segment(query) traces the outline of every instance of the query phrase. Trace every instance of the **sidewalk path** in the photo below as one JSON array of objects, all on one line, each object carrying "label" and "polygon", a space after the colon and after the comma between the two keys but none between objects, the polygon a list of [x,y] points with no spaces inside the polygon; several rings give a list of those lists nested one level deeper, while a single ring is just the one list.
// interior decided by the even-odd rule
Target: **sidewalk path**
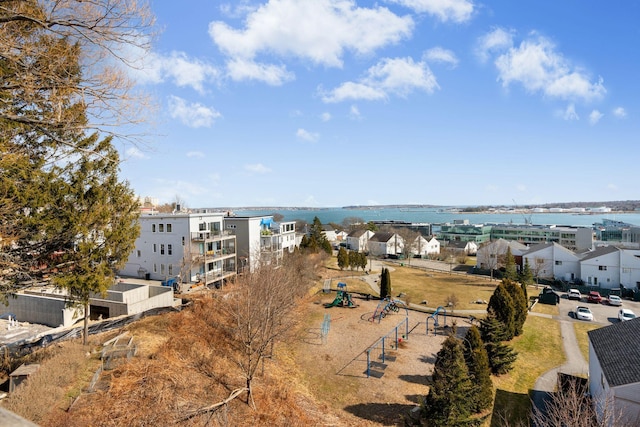
[{"label": "sidewalk path", "polygon": [[573,322],[556,318],[560,324],[561,333],[566,359],[565,363],[546,372],[537,379],[534,386],[532,396],[532,403],[538,410],[544,413],[546,402],[556,390],[557,378],[558,373],[562,373],[570,375],[584,376],[588,375],[588,363],[584,358],[577,342]]}]

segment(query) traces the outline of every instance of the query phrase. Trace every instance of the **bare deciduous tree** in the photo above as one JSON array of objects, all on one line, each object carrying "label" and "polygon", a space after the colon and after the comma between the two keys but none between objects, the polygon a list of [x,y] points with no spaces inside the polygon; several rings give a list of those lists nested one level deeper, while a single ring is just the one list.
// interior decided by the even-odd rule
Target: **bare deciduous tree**
[{"label": "bare deciduous tree", "polygon": [[267,265],[260,265],[254,272],[246,274],[239,278],[235,286],[230,286],[227,294],[222,298],[221,308],[228,317],[230,322],[224,326],[232,346],[236,348],[238,356],[233,359],[243,373],[247,394],[247,404],[252,400],[252,382],[263,359],[272,355],[273,346],[291,330],[296,321],[296,311],[299,301],[306,293],[310,284],[307,278],[300,274],[301,270],[297,264],[299,260],[294,257],[290,262],[278,268]]}]

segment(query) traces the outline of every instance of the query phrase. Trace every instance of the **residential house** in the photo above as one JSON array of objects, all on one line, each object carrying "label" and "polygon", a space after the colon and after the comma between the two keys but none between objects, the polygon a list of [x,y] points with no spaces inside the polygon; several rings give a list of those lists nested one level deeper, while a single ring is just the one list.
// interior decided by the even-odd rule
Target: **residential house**
[{"label": "residential house", "polygon": [[603,420],[606,412],[620,418],[617,425],[640,426],[640,362],[640,339],[640,317],[632,320],[613,324],[609,326],[588,331],[589,345],[589,390],[601,425],[607,425],[607,420]]},{"label": "residential house", "polygon": [[410,248],[410,252],[412,256],[417,257],[427,257],[428,241],[422,235],[418,235],[411,243]]},{"label": "residential house", "polygon": [[140,234],[126,264],[118,273],[122,276],[162,281],[175,278],[184,284],[201,284],[218,287],[236,275],[236,236],[224,229],[224,214],[203,209],[190,212],[160,213],[144,214],[139,217]]},{"label": "residential house", "polygon": [[479,247],[476,256],[476,267],[485,270],[493,270],[498,269],[503,266],[505,257],[508,249],[510,248],[513,256],[517,259],[522,257],[522,254],[528,250],[527,246],[515,241],[509,241],[502,239],[497,239],[499,240],[489,242]]},{"label": "residential house", "polygon": [[535,278],[548,279],[556,279],[568,281],[572,281],[580,276],[580,257],[562,245],[555,243],[543,243],[531,246],[522,256],[522,267],[527,261],[531,270]]},{"label": "residential house", "polygon": [[620,283],[620,249],[613,246],[600,246],[584,254],[580,261],[580,278],[586,284],[592,286],[597,286],[610,289],[619,287]]},{"label": "residential house", "polygon": [[359,252],[363,252],[368,250],[368,242],[370,238],[374,235],[374,232],[364,229],[359,229],[351,232],[347,235],[346,241],[347,245],[347,249]]},{"label": "residential house", "polygon": [[452,250],[457,253],[463,253],[467,255],[476,255],[478,248],[478,244],[473,241],[450,241],[446,247]]},{"label": "residential house", "polygon": [[403,253],[404,246],[404,242],[401,236],[396,233],[386,232],[377,232],[368,240],[368,247],[370,255],[377,256],[396,256]]},{"label": "residential house", "polygon": [[322,227],[322,233],[328,241],[332,243],[336,242],[337,238],[336,231],[331,225],[327,224],[323,224]]}]

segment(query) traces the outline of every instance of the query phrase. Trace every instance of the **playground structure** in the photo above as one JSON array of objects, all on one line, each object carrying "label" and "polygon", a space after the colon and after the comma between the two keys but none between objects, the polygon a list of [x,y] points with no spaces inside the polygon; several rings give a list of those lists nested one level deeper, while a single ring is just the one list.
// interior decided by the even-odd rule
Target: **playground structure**
[{"label": "playground structure", "polygon": [[406,318],[399,323],[388,333],[379,339],[366,350],[367,365],[366,370],[367,379],[371,376],[381,377],[384,373],[386,366],[385,361],[395,361],[395,356],[389,355],[387,350],[397,350],[399,345],[403,340],[407,341],[409,337],[409,317],[404,317]]},{"label": "playground structure", "polygon": [[358,306],[353,302],[350,292],[349,294],[346,290],[346,284],[339,281],[338,286],[337,294],[333,302],[324,304],[324,308],[339,307],[343,307],[354,308]]},{"label": "playground structure", "polygon": [[[435,336],[437,333],[437,327],[442,327],[443,328],[447,326],[446,313],[446,309],[440,305],[433,314],[427,317],[426,322],[426,335],[429,336],[429,325],[431,318],[433,321],[433,335]],[[440,316],[444,316],[444,324],[440,324]]]},{"label": "playground structure", "polygon": [[373,314],[368,321],[375,322],[376,318],[380,324],[381,319],[391,312],[398,312],[402,306],[406,312],[407,318],[409,314],[407,305],[402,301],[397,299],[393,299],[390,297],[386,297],[380,301]]}]

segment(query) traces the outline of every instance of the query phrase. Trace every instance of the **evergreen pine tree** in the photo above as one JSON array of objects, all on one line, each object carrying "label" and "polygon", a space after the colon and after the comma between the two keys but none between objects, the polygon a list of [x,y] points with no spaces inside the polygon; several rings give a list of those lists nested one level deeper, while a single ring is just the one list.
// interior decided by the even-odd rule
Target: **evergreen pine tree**
[{"label": "evergreen pine tree", "polygon": [[523,267],[522,273],[520,277],[520,282],[522,285],[523,289],[525,292],[525,296],[527,296],[527,300],[528,300],[528,296],[526,290],[527,286],[532,285],[534,282],[534,278],[533,273],[529,264],[528,258],[525,258],[525,263]]},{"label": "evergreen pine tree", "polygon": [[491,372],[488,355],[480,334],[479,330],[476,326],[472,326],[465,336],[465,359],[469,372],[472,383],[472,389],[471,398],[473,402],[472,410],[475,412],[480,412],[490,407],[493,400],[493,385],[491,379]]},{"label": "evergreen pine tree", "polygon": [[472,386],[467,367],[465,363],[462,346],[457,338],[451,336],[444,341],[441,349],[437,354],[429,393],[426,397],[422,414],[428,426],[439,427],[453,427],[467,424],[472,411],[472,403],[470,398],[472,391]]},{"label": "evergreen pine tree", "polygon": [[515,305],[513,299],[503,283],[501,283],[496,288],[490,299],[487,310],[490,316],[492,316],[499,320],[502,325],[504,333],[503,341],[510,341],[515,335]]},{"label": "evergreen pine tree", "polygon": [[498,375],[504,374],[510,371],[517,357],[517,353],[509,346],[502,343],[504,336],[504,331],[503,324],[494,316],[490,315],[481,321],[480,330],[482,341],[484,342],[487,353],[490,368],[492,373]]},{"label": "evergreen pine tree", "polygon": [[390,277],[388,269],[383,267],[381,272],[380,287],[380,298],[383,299],[391,295]]},{"label": "evergreen pine tree", "polygon": [[341,271],[345,268],[349,266],[349,256],[345,248],[344,247],[340,247],[338,251],[337,258],[337,264]]},{"label": "evergreen pine tree", "polygon": [[52,281],[58,286],[68,290],[70,300],[84,308],[84,343],[87,343],[88,327],[89,301],[92,294],[105,294],[107,290],[114,282],[116,269],[121,268],[127,260],[139,232],[138,218],[139,212],[135,195],[126,182],[119,181],[118,174],[119,159],[116,149],[112,146],[110,138],[99,140],[97,133],[76,143],[86,150],[73,165],[57,166],[54,170],[60,168],[60,177],[63,181],[58,194],[58,225],[62,228],[57,232],[67,236],[68,242],[72,248],[63,253],[62,260],[67,269],[55,274]]},{"label": "evergreen pine tree", "polygon": [[511,251],[511,247],[507,247],[507,251],[505,257],[505,272],[503,277],[510,280],[515,281],[518,279],[518,275],[517,270],[515,259]]},{"label": "evergreen pine tree", "polygon": [[504,278],[502,282],[512,299],[514,304],[514,336],[518,336],[522,334],[524,324],[528,314],[528,306],[526,297],[521,287],[513,281]]}]

